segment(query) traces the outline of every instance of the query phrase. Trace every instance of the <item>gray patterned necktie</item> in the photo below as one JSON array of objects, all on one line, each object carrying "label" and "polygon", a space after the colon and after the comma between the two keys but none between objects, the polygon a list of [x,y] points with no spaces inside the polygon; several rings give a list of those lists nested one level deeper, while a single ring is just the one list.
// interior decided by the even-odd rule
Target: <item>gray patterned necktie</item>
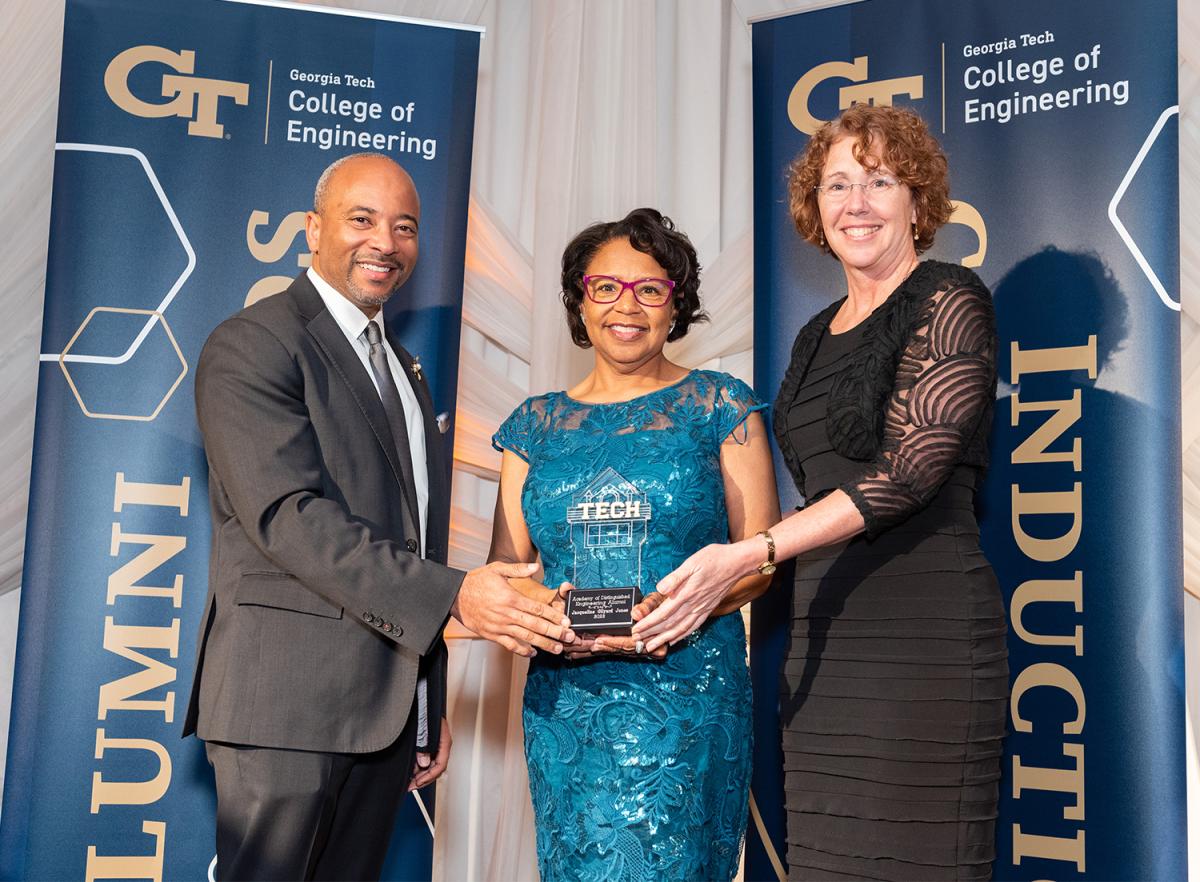
[{"label": "gray patterned necktie", "polygon": [[[416,496],[412,456],[403,404],[389,365],[379,326],[373,320],[367,324],[365,332],[369,348],[369,362],[380,392],[380,396],[396,446],[402,469],[413,486],[405,493],[416,530],[420,528],[420,519],[416,507]],[[422,673],[419,677],[416,692],[417,716],[417,748],[424,752],[433,752],[437,746],[429,744],[428,713],[428,689],[426,677]]]},{"label": "gray patterned necktie", "polygon": [[[411,483],[413,480],[413,462],[403,404],[389,365],[379,326],[372,320],[367,325],[365,332],[369,346],[369,363],[376,382],[403,471]],[[415,488],[405,496],[409,498],[409,505],[415,526],[419,529],[420,521],[415,506]]]}]

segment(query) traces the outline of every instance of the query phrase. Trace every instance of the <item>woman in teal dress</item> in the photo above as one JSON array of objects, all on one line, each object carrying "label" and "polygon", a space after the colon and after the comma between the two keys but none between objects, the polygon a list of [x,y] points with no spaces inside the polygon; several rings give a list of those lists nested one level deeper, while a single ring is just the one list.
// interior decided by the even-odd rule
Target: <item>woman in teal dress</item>
[{"label": "woman in teal dress", "polygon": [[[662,346],[704,318],[698,299],[699,267],[693,247],[668,219],[651,209],[638,209],[619,221],[593,225],[578,235],[564,252],[562,282],[568,325],[575,344],[595,349],[595,368],[577,387],[528,398],[502,425],[492,441],[504,454],[491,553],[492,560],[525,561],[540,557],[546,584],[577,583],[579,589],[636,584],[646,596],[633,613],[638,619],[657,606],[656,582],[703,545],[749,537],[778,518],[771,461],[759,403],[747,385],[725,373],[684,369],[666,359]],[[751,698],[743,623],[736,610],[766,589],[770,575],[755,574],[735,584],[705,623],[688,639],[651,655],[630,636],[582,636],[559,657],[543,653],[532,658],[524,697],[525,742],[542,880],[626,882],[645,880],[729,880],[736,874],[746,820],[751,760]]]}]

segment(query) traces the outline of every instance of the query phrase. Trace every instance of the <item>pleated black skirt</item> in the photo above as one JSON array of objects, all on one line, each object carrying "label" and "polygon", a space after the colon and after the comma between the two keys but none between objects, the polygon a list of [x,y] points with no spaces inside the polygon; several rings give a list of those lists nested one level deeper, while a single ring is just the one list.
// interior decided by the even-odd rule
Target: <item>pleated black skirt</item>
[{"label": "pleated black skirt", "polygon": [[928,508],[869,542],[863,537],[802,556],[797,563],[790,645],[781,686],[790,879],[918,880],[990,878],[1008,690],[1005,612],[996,578],[979,548],[972,469],[959,468]]}]

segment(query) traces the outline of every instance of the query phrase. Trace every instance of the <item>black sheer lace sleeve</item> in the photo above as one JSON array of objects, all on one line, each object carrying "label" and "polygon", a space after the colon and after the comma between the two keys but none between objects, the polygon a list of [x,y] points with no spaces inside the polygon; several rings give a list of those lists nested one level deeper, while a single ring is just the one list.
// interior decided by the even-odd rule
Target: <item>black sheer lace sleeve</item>
[{"label": "black sheer lace sleeve", "polygon": [[907,518],[930,502],[956,465],[963,461],[964,451],[991,410],[995,393],[995,322],[990,294],[981,284],[949,282],[925,298],[899,361],[895,383],[884,417],[883,441],[878,455],[860,477],[841,485],[863,516],[869,538]]}]

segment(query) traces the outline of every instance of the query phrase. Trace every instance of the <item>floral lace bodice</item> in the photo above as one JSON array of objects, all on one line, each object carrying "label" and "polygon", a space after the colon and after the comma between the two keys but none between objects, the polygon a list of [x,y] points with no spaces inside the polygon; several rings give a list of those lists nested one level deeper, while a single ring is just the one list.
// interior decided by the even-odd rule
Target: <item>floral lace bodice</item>
[{"label": "floral lace bodice", "polygon": [[[623,882],[670,879],[730,879],[735,872],[745,824],[750,757],[750,696],[742,619],[736,613],[711,620],[659,662],[611,657],[573,663],[542,653],[532,660],[525,693],[524,726],[542,880]],[[729,538],[720,455],[723,440],[741,430],[748,413],[761,408],[746,385],[724,374],[695,370],[680,382],[624,403],[587,405],[558,391],[523,402],[495,435],[494,444],[527,460],[530,469],[522,491],[523,512],[550,586],[578,577],[580,584],[622,584],[633,571],[645,593],[697,548]],[[598,501],[638,515],[619,523],[572,523],[570,512]]]}]

